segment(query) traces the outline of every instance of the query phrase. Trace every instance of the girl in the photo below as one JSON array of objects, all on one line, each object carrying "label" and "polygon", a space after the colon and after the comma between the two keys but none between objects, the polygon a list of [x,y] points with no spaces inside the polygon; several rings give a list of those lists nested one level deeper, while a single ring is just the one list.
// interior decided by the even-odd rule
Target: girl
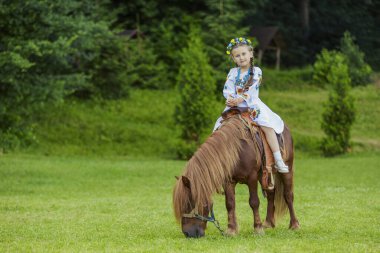
[{"label": "girl", "polygon": [[[288,167],[284,162],[281,155],[277,138],[276,133],[281,134],[284,128],[284,124],[281,118],[262,102],[258,96],[259,94],[259,88],[262,78],[262,73],[261,69],[253,66],[253,48],[250,40],[243,37],[232,39],[227,48],[227,54],[231,56],[232,60],[236,63],[237,67],[230,70],[224,87],[223,94],[226,99],[226,107],[224,111],[228,110],[231,107],[248,107],[252,110],[256,110],[256,114],[254,118],[252,118],[262,129],[266,137],[268,143],[273,153],[275,160],[275,166],[279,173],[289,173]],[[215,124],[214,131],[220,126],[222,118],[220,117]]]}]

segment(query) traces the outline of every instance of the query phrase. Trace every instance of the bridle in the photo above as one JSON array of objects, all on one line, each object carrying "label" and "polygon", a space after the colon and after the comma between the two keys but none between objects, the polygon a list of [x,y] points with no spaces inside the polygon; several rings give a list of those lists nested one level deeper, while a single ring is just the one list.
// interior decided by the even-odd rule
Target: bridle
[{"label": "bridle", "polygon": [[198,207],[196,204],[195,207],[191,212],[187,214],[183,214],[182,217],[187,218],[195,218],[202,221],[208,222],[212,222],[219,231],[220,231],[223,236],[225,235],[223,230],[220,227],[219,223],[215,218],[214,212],[213,210],[213,206],[211,206],[211,211],[210,209],[211,215],[212,216],[203,216],[198,213]]}]

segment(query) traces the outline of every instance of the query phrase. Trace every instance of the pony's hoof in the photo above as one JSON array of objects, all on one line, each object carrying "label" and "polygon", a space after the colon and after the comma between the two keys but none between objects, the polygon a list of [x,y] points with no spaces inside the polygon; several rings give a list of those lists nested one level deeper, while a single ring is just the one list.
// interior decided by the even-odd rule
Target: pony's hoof
[{"label": "pony's hoof", "polygon": [[296,230],[300,229],[300,225],[298,221],[293,223],[292,222],[289,226],[289,229]]},{"label": "pony's hoof", "polygon": [[254,229],[254,233],[257,235],[264,235],[265,233],[265,232],[262,226],[258,227],[255,227]]},{"label": "pony's hoof", "polygon": [[265,229],[270,228],[274,228],[275,227],[274,223],[270,222],[269,222],[265,220],[263,224],[263,228]]},{"label": "pony's hoof", "polygon": [[225,233],[227,236],[232,237],[236,236],[238,233],[239,232],[235,229],[228,228],[226,232]]}]

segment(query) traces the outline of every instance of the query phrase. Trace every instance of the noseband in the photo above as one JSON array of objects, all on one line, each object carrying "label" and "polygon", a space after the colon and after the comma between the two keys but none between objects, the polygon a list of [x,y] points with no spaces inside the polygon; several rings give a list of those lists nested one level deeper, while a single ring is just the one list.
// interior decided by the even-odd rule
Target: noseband
[{"label": "noseband", "polygon": [[214,212],[213,210],[213,206],[211,206],[211,216],[203,216],[199,214],[198,213],[198,206],[196,205],[194,209],[189,213],[187,214],[183,214],[182,217],[187,218],[195,218],[202,221],[208,222],[212,222],[215,226],[221,233],[223,236],[225,235],[223,230],[220,227],[219,223],[215,218]]}]

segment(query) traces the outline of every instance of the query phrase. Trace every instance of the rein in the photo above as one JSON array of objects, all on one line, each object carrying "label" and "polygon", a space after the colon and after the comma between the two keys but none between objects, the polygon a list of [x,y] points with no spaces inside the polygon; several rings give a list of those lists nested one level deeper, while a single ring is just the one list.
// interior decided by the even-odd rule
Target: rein
[{"label": "rein", "polygon": [[213,207],[211,207],[211,216],[206,216],[206,217],[199,214],[198,214],[197,210],[198,210],[197,206],[188,214],[183,214],[182,217],[187,218],[194,218],[198,219],[202,221],[208,222],[212,222],[215,226],[220,232],[224,237],[225,234],[223,230],[222,230],[218,221],[218,220],[215,219],[214,210],[213,212]]}]

